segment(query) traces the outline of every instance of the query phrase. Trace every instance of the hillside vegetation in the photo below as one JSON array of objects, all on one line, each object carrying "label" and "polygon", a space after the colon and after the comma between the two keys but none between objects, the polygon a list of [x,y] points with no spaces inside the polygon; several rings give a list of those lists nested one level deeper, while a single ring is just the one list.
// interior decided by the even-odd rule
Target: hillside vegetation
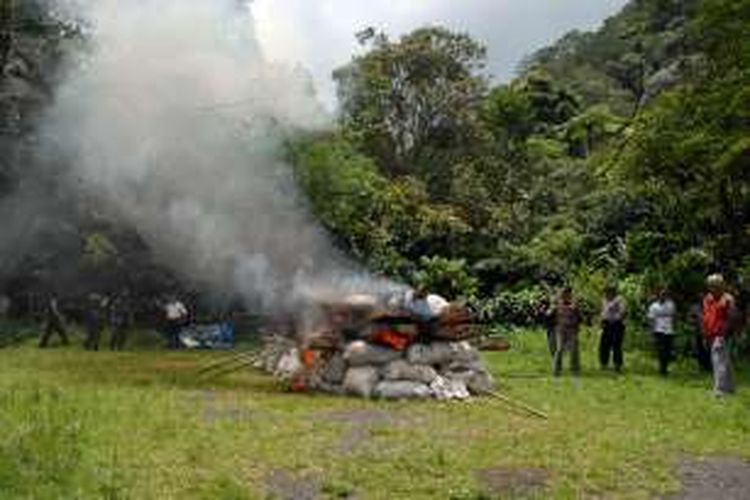
[{"label": "hillside vegetation", "polygon": [[497,291],[524,291],[506,299],[522,301],[539,294],[533,287],[571,282],[591,303],[607,281],[621,281],[633,302],[641,302],[657,283],[671,286],[680,300],[694,300],[708,271],[723,271],[737,283],[750,278],[750,32],[750,1],[704,1],[641,0],[632,2],[594,33],[574,32],[525,60],[520,76],[506,85],[492,86],[483,76],[485,49],[469,36],[435,28],[420,29],[397,40],[369,30],[359,37],[368,50],[335,73],[343,112],[337,132],[293,145],[299,180],[309,193],[317,215],[344,246],[375,269],[413,281],[423,281],[452,296],[488,296]]},{"label": "hillside vegetation", "polygon": [[[750,0],[634,0],[594,33],[574,32],[526,59],[516,80],[496,86],[484,74],[486,49],[469,35],[427,26],[397,39],[370,29],[356,35],[366,50],[334,73],[341,109],[334,131],[289,139],[287,155],[315,215],[340,247],[372,270],[410,283],[423,283],[448,296],[473,299],[488,315],[519,322],[528,321],[533,302],[547,289],[569,281],[592,308],[606,282],[618,280],[637,309],[655,284],[670,284],[680,301],[693,300],[707,271],[723,271],[738,288],[750,278]],[[72,295],[127,287],[142,295],[189,284],[157,259],[147,243],[94,193],[82,193],[64,182],[66,167],[35,157],[35,118],[52,100],[63,54],[85,47],[85,33],[60,23],[32,2],[13,21],[13,35],[1,39],[3,132],[0,138],[0,194],[4,208],[14,207],[4,231],[0,272],[6,290],[44,291],[55,286]]]}]

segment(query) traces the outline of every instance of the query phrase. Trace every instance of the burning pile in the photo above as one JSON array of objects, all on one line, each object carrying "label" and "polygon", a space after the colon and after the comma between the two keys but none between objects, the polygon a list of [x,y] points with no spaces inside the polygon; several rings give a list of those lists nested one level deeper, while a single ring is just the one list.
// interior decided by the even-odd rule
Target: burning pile
[{"label": "burning pile", "polygon": [[289,381],[294,391],[315,391],[368,398],[399,399],[466,399],[473,395],[485,394],[493,389],[494,381],[482,364],[478,350],[468,341],[478,336],[479,331],[467,310],[457,305],[444,304],[438,313],[428,318],[407,307],[380,308],[375,300],[367,296],[354,296],[342,303],[321,305],[326,320],[324,327],[295,339],[278,335],[268,338],[260,362],[263,368],[281,379]]}]

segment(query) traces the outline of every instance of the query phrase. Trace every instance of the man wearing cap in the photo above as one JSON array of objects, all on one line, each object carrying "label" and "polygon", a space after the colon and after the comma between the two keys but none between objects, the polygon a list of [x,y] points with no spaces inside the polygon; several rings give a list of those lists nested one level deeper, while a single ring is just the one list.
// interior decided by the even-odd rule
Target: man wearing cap
[{"label": "man wearing cap", "polygon": [[703,303],[703,333],[710,348],[713,368],[714,392],[715,396],[722,396],[733,393],[735,389],[729,351],[727,341],[730,331],[730,325],[733,314],[735,302],[733,296],[726,291],[724,279],[720,274],[713,274],[707,280],[707,285],[709,292],[705,297]]}]

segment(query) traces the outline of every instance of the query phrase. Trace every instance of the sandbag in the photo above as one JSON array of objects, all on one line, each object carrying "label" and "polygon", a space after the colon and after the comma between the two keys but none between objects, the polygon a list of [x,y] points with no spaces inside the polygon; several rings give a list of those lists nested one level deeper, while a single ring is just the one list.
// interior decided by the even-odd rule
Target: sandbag
[{"label": "sandbag", "polygon": [[452,380],[439,376],[429,386],[437,400],[464,400],[470,398],[469,390],[463,382],[456,380]]},{"label": "sandbag", "polygon": [[491,374],[485,371],[476,371],[473,375],[467,382],[467,387],[472,394],[477,395],[483,395],[495,389],[495,381]]},{"label": "sandbag", "polygon": [[430,384],[438,375],[436,371],[429,365],[415,365],[410,363],[403,359],[399,359],[386,365],[383,371],[383,379],[391,381],[409,381],[420,382],[426,384]]},{"label": "sandbag", "polygon": [[479,351],[466,341],[460,342],[452,343],[453,355],[452,361],[457,362],[466,362],[464,363],[478,362],[480,359]]},{"label": "sandbag", "polygon": [[449,343],[439,342],[429,344],[416,344],[410,347],[407,352],[407,358],[409,363],[419,365],[440,365],[449,362],[451,358],[451,349]]},{"label": "sandbag", "polygon": [[336,353],[328,359],[321,373],[321,378],[323,382],[336,385],[341,384],[345,376],[346,372],[347,366],[342,354]]},{"label": "sandbag", "polygon": [[405,399],[426,399],[432,397],[432,391],[426,384],[419,382],[400,380],[402,381],[383,381],[377,384],[374,391],[375,397],[392,400]]},{"label": "sandbag", "polygon": [[474,360],[462,360],[452,361],[442,366],[442,371],[447,372],[477,371],[484,371],[484,366],[480,359],[476,359]]},{"label": "sandbag", "polygon": [[303,367],[300,357],[300,353],[297,348],[293,348],[281,355],[274,371],[274,376],[282,380],[288,380],[292,378],[297,374],[302,371]]},{"label": "sandbag", "polygon": [[336,384],[332,384],[322,381],[314,387],[315,390],[329,394],[335,395],[339,396],[344,395],[344,389],[342,385]]},{"label": "sandbag", "polygon": [[487,371],[480,367],[478,369],[454,371],[449,371],[442,374],[443,377],[451,381],[458,382],[466,386],[470,393],[476,395],[480,395],[485,394],[490,391],[494,390],[494,379]]},{"label": "sandbag", "polygon": [[366,398],[370,398],[379,379],[379,373],[377,368],[370,366],[362,366],[360,367],[352,367],[347,370],[343,383],[343,389],[345,393]]},{"label": "sandbag", "polygon": [[407,358],[409,362],[413,364],[440,365],[447,365],[453,362],[471,362],[479,359],[479,353],[467,342],[436,342],[429,344],[416,344],[410,347],[407,353]]},{"label": "sandbag", "polygon": [[354,341],[347,346],[343,356],[344,360],[351,366],[378,365],[383,365],[401,357],[402,353],[386,348],[369,344],[363,341]]}]

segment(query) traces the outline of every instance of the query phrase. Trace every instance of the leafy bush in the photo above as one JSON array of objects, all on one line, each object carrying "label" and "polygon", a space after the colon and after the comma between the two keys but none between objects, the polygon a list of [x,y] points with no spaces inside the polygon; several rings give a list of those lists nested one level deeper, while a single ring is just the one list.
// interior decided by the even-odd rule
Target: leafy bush
[{"label": "leafy bush", "polygon": [[483,321],[494,322],[519,326],[532,326],[538,322],[538,313],[544,301],[548,296],[547,291],[539,286],[515,291],[504,291],[491,298],[479,301],[474,306]]},{"label": "leafy bush", "polygon": [[606,287],[614,282],[614,278],[610,276],[603,270],[595,270],[583,265],[575,271],[572,275],[569,283],[572,288],[580,308],[582,315],[587,322],[593,321],[597,316],[600,310],[602,298]]},{"label": "leafy bush", "polygon": [[707,253],[699,249],[692,249],[674,256],[667,264],[664,272],[667,285],[676,301],[681,302],[687,302],[692,300],[703,291],[705,278],[708,272],[711,260]]},{"label": "leafy bush", "polygon": [[424,257],[419,260],[419,269],[414,276],[415,285],[427,287],[429,290],[438,292],[452,299],[461,298],[471,299],[477,295],[479,282],[476,277],[470,274],[466,261],[461,259],[455,260],[446,259],[441,257]]}]

